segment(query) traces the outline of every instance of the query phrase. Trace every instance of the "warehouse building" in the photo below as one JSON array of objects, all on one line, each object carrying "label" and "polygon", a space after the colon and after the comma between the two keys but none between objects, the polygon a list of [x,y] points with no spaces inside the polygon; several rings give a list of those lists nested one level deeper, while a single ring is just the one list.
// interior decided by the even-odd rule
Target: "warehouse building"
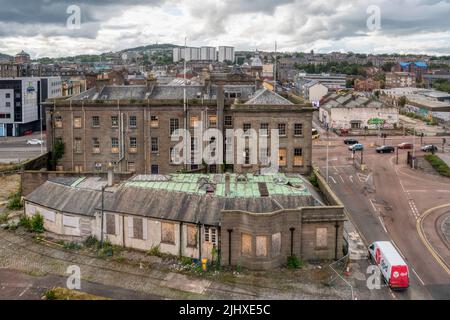
[{"label": "warehouse building", "polygon": [[327,201],[323,200],[303,176],[296,174],[255,175],[251,174],[173,174],[169,175],[137,175],[116,185],[111,184],[112,178],[108,177],[109,183],[97,177],[64,177],[54,178],[44,183],[25,197],[25,212],[29,217],[38,213],[44,216],[46,230],[71,241],[81,241],[90,236],[107,239],[113,244],[145,251],[158,247],[163,252],[178,256],[212,259],[217,251],[222,265],[241,266],[252,269],[261,270],[278,267],[285,264],[288,256],[295,255],[304,260],[340,259],[343,255],[343,227],[345,216],[343,207],[328,187],[325,191]]}]

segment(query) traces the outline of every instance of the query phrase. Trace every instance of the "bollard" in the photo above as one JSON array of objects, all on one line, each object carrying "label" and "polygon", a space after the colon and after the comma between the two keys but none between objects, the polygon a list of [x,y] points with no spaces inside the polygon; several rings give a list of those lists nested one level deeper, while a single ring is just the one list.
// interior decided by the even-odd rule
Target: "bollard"
[{"label": "bollard", "polygon": [[204,258],[206,259],[202,259],[202,269],[203,271],[207,271],[207,265],[208,259]]}]

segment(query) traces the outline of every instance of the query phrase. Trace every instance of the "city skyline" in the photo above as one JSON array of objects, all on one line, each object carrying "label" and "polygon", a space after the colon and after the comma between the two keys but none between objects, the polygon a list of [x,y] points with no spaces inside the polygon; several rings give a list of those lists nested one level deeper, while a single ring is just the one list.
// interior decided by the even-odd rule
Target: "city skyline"
[{"label": "city skyline", "polygon": [[167,43],[184,44],[184,38],[188,37],[188,46],[226,45],[233,46],[238,50],[255,50],[272,51],[276,40],[280,51],[288,52],[313,50],[318,53],[339,52],[371,53],[376,54],[386,53],[444,55],[450,54],[450,37],[448,16],[450,9],[450,1],[414,0],[391,3],[387,1],[363,1],[350,5],[338,0],[333,3],[318,1],[311,3],[298,0],[245,2],[241,1],[205,1],[200,4],[183,1],[164,0],[147,1],[133,0],[124,4],[117,1],[78,1],[80,25],[74,28],[68,27],[69,20],[77,12],[71,1],[59,1],[45,0],[29,2],[19,1],[1,0],[2,5],[0,43],[1,53],[13,55],[25,48],[33,58],[70,56],[81,54],[98,54],[103,52],[118,51],[151,43]]}]

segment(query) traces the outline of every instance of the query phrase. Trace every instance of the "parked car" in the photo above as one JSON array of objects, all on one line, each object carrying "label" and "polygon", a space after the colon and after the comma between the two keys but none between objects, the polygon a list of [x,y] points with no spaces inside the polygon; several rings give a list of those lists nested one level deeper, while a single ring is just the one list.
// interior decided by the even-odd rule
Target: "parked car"
[{"label": "parked car", "polygon": [[29,139],[31,140],[27,140],[27,145],[41,145],[43,144],[43,140],[37,139]]},{"label": "parked car", "polygon": [[348,145],[352,145],[360,143],[355,139],[349,138],[344,140],[344,144]]},{"label": "parked car", "polygon": [[377,153],[390,153],[395,152],[395,148],[392,146],[379,146],[381,147],[377,147],[376,150]]},{"label": "parked car", "polygon": [[355,144],[354,144],[348,147],[350,151],[362,151],[364,147],[363,146],[362,144],[357,143]]},{"label": "parked car", "polygon": [[399,149],[413,149],[413,144],[411,143],[403,142],[405,143],[401,143],[397,146],[398,148]]},{"label": "parked car", "polygon": [[423,145],[425,146],[421,147],[421,150],[425,152],[436,152],[438,151],[438,147],[434,145]]},{"label": "parked car", "polygon": [[390,241],[378,241],[371,244],[368,249],[370,258],[379,268],[387,284],[393,289],[407,289],[409,286],[409,270],[407,265]]}]

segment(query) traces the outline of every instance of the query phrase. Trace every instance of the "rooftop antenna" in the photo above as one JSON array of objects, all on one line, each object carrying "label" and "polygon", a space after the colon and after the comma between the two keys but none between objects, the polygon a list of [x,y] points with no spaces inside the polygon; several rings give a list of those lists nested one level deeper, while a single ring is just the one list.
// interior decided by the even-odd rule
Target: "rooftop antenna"
[{"label": "rooftop antenna", "polygon": [[275,40],[275,56],[274,73],[274,91],[276,94],[277,78],[277,43]]}]

